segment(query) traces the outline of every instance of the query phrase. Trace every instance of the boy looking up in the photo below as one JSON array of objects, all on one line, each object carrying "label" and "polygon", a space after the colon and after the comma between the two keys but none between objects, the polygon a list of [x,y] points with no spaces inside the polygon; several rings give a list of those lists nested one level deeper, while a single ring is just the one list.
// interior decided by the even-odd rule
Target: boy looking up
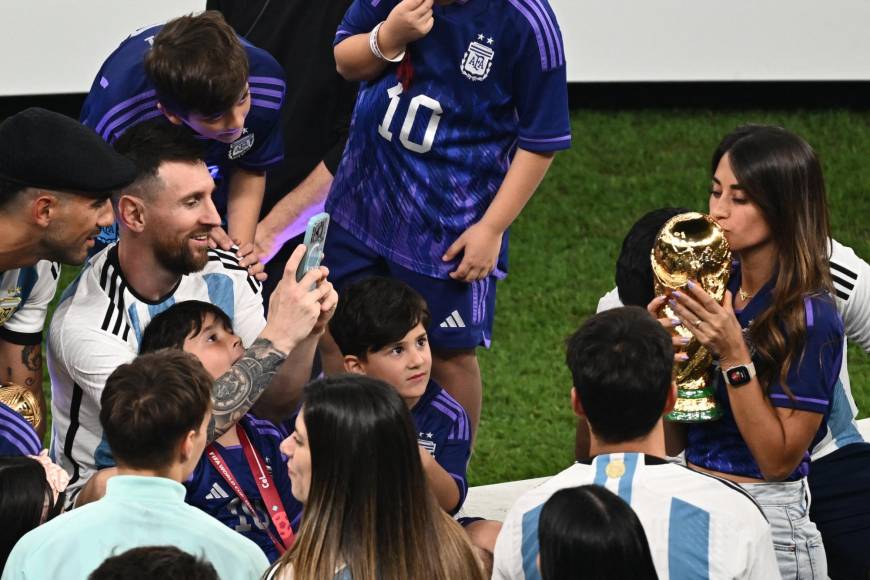
[{"label": "boy looking up", "polygon": [[546,174],[556,151],[570,147],[565,60],[559,28],[546,0],[476,0],[459,2],[423,0],[355,0],[335,36],[336,65],[344,78],[362,82],[343,160],[339,166],[325,207],[333,219],[326,245],[327,263],[340,290],[350,280],[373,274],[397,277],[421,292],[432,311],[433,376],[467,409],[474,429],[479,421],[482,388],[475,348],[490,343],[497,281],[507,275],[507,231]]},{"label": "boy looking up", "polygon": [[[182,16],[161,25],[144,28],[134,32],[108,57],[98,72],[81,111],[80,120],[111,144],[131,126],[162,115],[177,125],[186,125],[208,145],[205,160],[217,184],[215,200],[219,213],[227,222],[229,236],[240,243],[253,242],[265,187],[265,172],[283,159],[283,144],[280,125],[280,115],[285,88],[283,69],[268,53],[247,43],[237,35],[218,12],[207,11],[195,16]],[[101,236],[102,246],[117,239],[117,228],[106,228]]]}]

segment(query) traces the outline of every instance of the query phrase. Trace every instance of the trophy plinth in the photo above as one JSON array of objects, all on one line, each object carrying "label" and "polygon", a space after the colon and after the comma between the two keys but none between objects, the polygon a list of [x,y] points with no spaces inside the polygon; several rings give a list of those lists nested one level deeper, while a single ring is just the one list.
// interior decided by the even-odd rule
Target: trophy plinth
[{"label": "trophy plinth", "polygon": [[[730,272],[731,262],[731,252],[722,230],[709,216],[694,212],[674,216],[662,227],[651,252],[652,269],[654,276],[655,295],[660,296],[684,287],[690,279],[697,281],[704,290],[719,302],[723,300]],[[672,331],[677,335],[690,339],[683,351],[689,356],[688,361],[674,363],[674,378],[678,390],[675,408],[666,418],[671,421],[688,423],[712,421],[721,417],[722,413],[715,400],[715,384],[711,375],[712,354],[696,340],[688,328],[682,325]],[[670,306],[666,304],[660,312],[661,317],[677,318]]]}]

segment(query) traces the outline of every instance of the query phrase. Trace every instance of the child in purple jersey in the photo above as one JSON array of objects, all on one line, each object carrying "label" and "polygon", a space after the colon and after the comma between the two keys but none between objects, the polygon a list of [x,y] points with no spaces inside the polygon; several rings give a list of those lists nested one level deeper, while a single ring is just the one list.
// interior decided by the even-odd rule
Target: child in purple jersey
[{"label": "child in purple jersey", "polygon": [[325,206],[335,220],[325,249],[329,266],[339,286],[363,275],[380,274],[402,279],[426,297],[435,322],[430,330],[433,352],[433,374],[467,410],[475,426],[479,420],[482,388],[475,347],[490,344],[496,280],[507,272],[507,231],[544,177],[556,151],[571,146],[564,51],[556,19],[546,0],[468,0],[461,2],[422,0],[355,0],[336,34],[335,54],[338,70],[345,78],[362,82],[346,149]]},{"label": "child in purple jersey", "polygon": [[[442,508],[453,515],[460,509],[468,490],[466,475],[472,431],[469,419],[463,407],[430,377],[432,359],[426,329],[430,321],[430,314],[423,298],[410,287],[398,280],[381,277],[373,277],[351,284],[341,295],[330,329],[344,357],[344,367],[347,372],[362,374],[384,381],[396,389],[410,410],[416,428],[421,459],[430,486]],[[501,523],[477,519],[464,526],[475,546],[489,553],[489,561]]]},{"label": "child in purple jersey", "polygon": [[[217,205],[227,224],[229,236],[240,244],[253,242],[265,188],[265,172],[283,159],[280,117],[285,88],[284,72],[268,53],[240,39],[217,11],[207,11],[200,14],[179,17],[161,25],[140,29],[127,38],[105,61],[97,74],[81,111],[80,120],[93,129],[106,141],[113,142],[130,127],[153,118],[164,116],[172,123],[186,126],[207,142],[206,160],[217,183]],[[116,228],[107,228],[99,239],[105,245],[117,238]],[[226,241],[217,231],[213,237],[224,246]]]}]

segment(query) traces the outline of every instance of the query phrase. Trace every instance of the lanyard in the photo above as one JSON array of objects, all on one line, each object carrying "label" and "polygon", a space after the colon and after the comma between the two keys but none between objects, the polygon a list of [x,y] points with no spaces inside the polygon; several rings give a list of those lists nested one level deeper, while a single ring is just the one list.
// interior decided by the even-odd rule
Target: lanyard
[{"label": "lanyard", "polygon": [[[260,494],[266,505],[266,509],[280,536],[280,541],[272,534],[267,525],[263,527],[272,541],[275,545],[280,556],[293,544],[295,537],[284,507],[271,476],[263,467],[263,461],[252,445],[246,433],[240,424],[236,424],[236,429],[243,451],[253,475],[260,489]],[[260,524],[258,513],[213,443],[208,448],[207,453],[209,460],[226,482],[245,505],[255,520]]]}]

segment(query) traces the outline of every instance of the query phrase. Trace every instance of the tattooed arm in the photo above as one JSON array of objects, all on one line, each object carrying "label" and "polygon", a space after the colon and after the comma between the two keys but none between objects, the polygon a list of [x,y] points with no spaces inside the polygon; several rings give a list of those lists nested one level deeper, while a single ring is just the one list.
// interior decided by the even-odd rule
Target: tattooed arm
[{"label": "tattooed arm", "polygon": [[42,356],[40,344],[16,344],[0,338],[0,369],[2,369],[2,383],[14,383],[27,388],[33,393],[39,402],[43,420],[37,432],[41,438],[44,434],[46,425],[46,404],[42,388]]},{"label": "tattooed arm", "polygon": [[230,429],[250,409],[270,383],[277,369],[288,355],[277,349],[269,339],[259,337],[229,371],[216,380],[212,393],[213,412],[208,429],[208,443],[212,442]]}]

